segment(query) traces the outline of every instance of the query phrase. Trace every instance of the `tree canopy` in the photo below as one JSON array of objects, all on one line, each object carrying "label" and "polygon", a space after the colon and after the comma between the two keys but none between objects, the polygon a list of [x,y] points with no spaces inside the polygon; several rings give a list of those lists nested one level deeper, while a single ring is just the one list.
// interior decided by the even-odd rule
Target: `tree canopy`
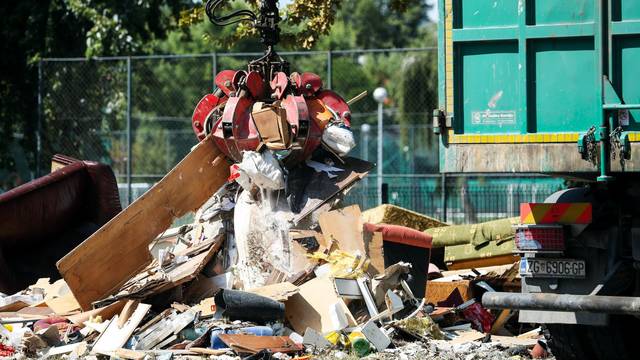
[{"label": "tree canopy", "polygon": [[[0,81],[0,137],[0,188],[13,172],[9,187],[32,178],[37,145],[36,138],[38,118],[38,62],[40,58],[61,57],[84,57],[162,53],[205,53],[217,50],[236,51],[257,51],[262,48],[249,26],[216,27],[204,19],[199,3],[188,0],[24,0],[17,2],[3,2],[0,7],[5,20],[1,23],[3,56],[0,60],[3,69]],[[294,0],[282,10],[282,49],[316,49],[389,48],[433,45],[433,28],[428,22],[427,14],[428,6],[425,0]],[[63,109],[42,107],[51,123],[42,124],[42,133],[53,150],[58,143],[78,130],[81,121],[94,121],[96,113],[103,123],[96,127],[108,132],[120,126],[121,117],[115,116],[124,104],[121,68],[113,67],[97,72],[90,70],[75,74],[69,67],[57,66],[46,70],[48,86],[53,89],[64,84],[64,89],[50,96],[63,96],[66,89],[80,89],[95,97],[104,97],[107,104],[67,103]],[[342,56],[334,59],[334,71],[348,71],[351,76],[340,83],[347,98],[362,90],[382,85],[397,89],[396,93],[413,91],[407,79],[394,78],[399,68],[406,67],[413,76],[434,77],[434,59],[417,57],[412,61],[393,55],[373,56],[364,59]],[[199,95],[162,71],[164,65],[150,69],[136,69],[136,76],[142,77],[149,70],[148,78],[155,78],[154,84],[138,80],[136,90],[143,94],[145,86],[152,90],[171,82],[174,86],[167,86],[167,97],[183,99],[180,109],[189,109]],[[135,100],[142,118],[139,125],[155,129],[164,125],[151,122],[147,103],[155,100],[142,97]],[[394,106],[407,113],[419,105],[406,102],[397,94]],[[103,151],[89,152],[96,160],[119,151],[102,145]],[[258,0],[231,1],[229,7],[257,7]],[[97,134],[76,134],[78,148],[88,138]],[[358,105],[367,110],[374,105],[369,99]],[[140,141],[150,141],[148,133],[140,132]],[[299,66],[312,66],[311,60],[303,60]],[[71,112],[78,115],[71,121],[64,115]],[[196,70],[184,68],[184,78]],[[136,151],[147,151],[148,147],[139,144]],[[398,116],[399,121],[411,121],[409,116]],[[155,106],[168,106],[157,98]],[[166,109],[167,113],[187,110]],[[178,93],[176,86],[184,90]]]}]

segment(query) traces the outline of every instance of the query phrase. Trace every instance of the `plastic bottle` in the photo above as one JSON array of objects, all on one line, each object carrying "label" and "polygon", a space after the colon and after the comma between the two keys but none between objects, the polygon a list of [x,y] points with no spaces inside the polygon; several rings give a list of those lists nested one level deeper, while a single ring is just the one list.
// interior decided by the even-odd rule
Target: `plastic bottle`
[{"label": "plastic bottle", "polygon": [[371,345],[364,335],[361,332],[355,331],[349,334],[349,339],[351,344],[351,348],[354,353],[359,357],[363,357],[370,353],[372,349]]}]

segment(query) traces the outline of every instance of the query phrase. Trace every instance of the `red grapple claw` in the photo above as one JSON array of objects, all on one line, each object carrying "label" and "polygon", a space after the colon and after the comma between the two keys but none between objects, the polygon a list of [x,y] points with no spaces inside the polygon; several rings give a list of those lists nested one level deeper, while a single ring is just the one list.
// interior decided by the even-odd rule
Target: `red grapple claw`
[{"label": "red grapple claw", "polygon": [[237,71],[231,70],[224,70],[217,74],[215,78],[215,82],[216,86],[224,92],[226,96],[229,96],[232,91],[234,91],[232,82],[235,75]]},{"label": "red grapple claw", "polygon": [[323,86],[323,82],[321,78],[316,74],[308,72],[306,72],[301,75],[301,87],[299,87],[300,91],[307,97],[312,96],[318,92]]},{"label": "red grapple claw", "polygon": [[227,98],[225,97],[221,99],[216,96],[212,94],[206,94],[200,101],[194,110],[192,117],[192,127],[197,137],[201,141],[206,137],[205,128],[205,124],[210,113],[220,104],[224,103]]},{"label": "red grapple claw", "polygon": [[351,116],[349,107],[345,100],[339,95],[333,91],[329,90],[322,90],[315,96],[319,99],[323,101],[325,105],[332,109],[340,118],[346,126],[350,126],[350,122]]},{"label": "red grapple claw", "polygon": [[285,73],[279,71],[270,82],[271,89],[273,90],[273,95],[275,99],[281,99],[283,95],[287,88],[289,81]]},{"label": "red grapple claw", "polygon": [[246,86],[249,92],[254,99],[259,99],[263,97],[265,92],[265,84],[260,74],[256,71],[252,71],[247,74],[246,81]]}]

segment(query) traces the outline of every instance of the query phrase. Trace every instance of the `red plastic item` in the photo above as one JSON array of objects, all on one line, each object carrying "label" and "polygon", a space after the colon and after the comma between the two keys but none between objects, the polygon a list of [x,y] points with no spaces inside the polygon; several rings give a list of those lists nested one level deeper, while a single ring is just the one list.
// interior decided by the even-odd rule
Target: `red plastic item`
[{"label": "red plastic item", "polygon": [[0,343],[0,357],[9,357],[14,355],[16,351],[14,347],[6,345]]},{"label": "red plastic item", "polygon": [[495,319],[493,315],[479,303],[475,302],[467,307],[463,310],[463,316],[471,322],[473,328],[484,333],[489,333],[491,329],[493,323]]},{"label": "red plastic item", "polygon": [[236,164],[234,164],[230,166],[230,176],[228,177],[228,181],[231,182],[235,181],[236,179],[240,177],[239,166]]}]

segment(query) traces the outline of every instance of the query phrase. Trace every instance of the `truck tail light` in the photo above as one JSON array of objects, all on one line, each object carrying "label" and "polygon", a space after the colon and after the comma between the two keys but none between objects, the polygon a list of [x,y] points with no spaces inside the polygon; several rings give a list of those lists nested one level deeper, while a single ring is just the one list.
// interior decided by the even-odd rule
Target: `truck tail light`
[{"label": "truck tail light", "polygon": [[518,225],[516,228],[515,242],[518,249],[528,251],[562,251],[565,249],[564,234],[564,228],[560,225]]}]

